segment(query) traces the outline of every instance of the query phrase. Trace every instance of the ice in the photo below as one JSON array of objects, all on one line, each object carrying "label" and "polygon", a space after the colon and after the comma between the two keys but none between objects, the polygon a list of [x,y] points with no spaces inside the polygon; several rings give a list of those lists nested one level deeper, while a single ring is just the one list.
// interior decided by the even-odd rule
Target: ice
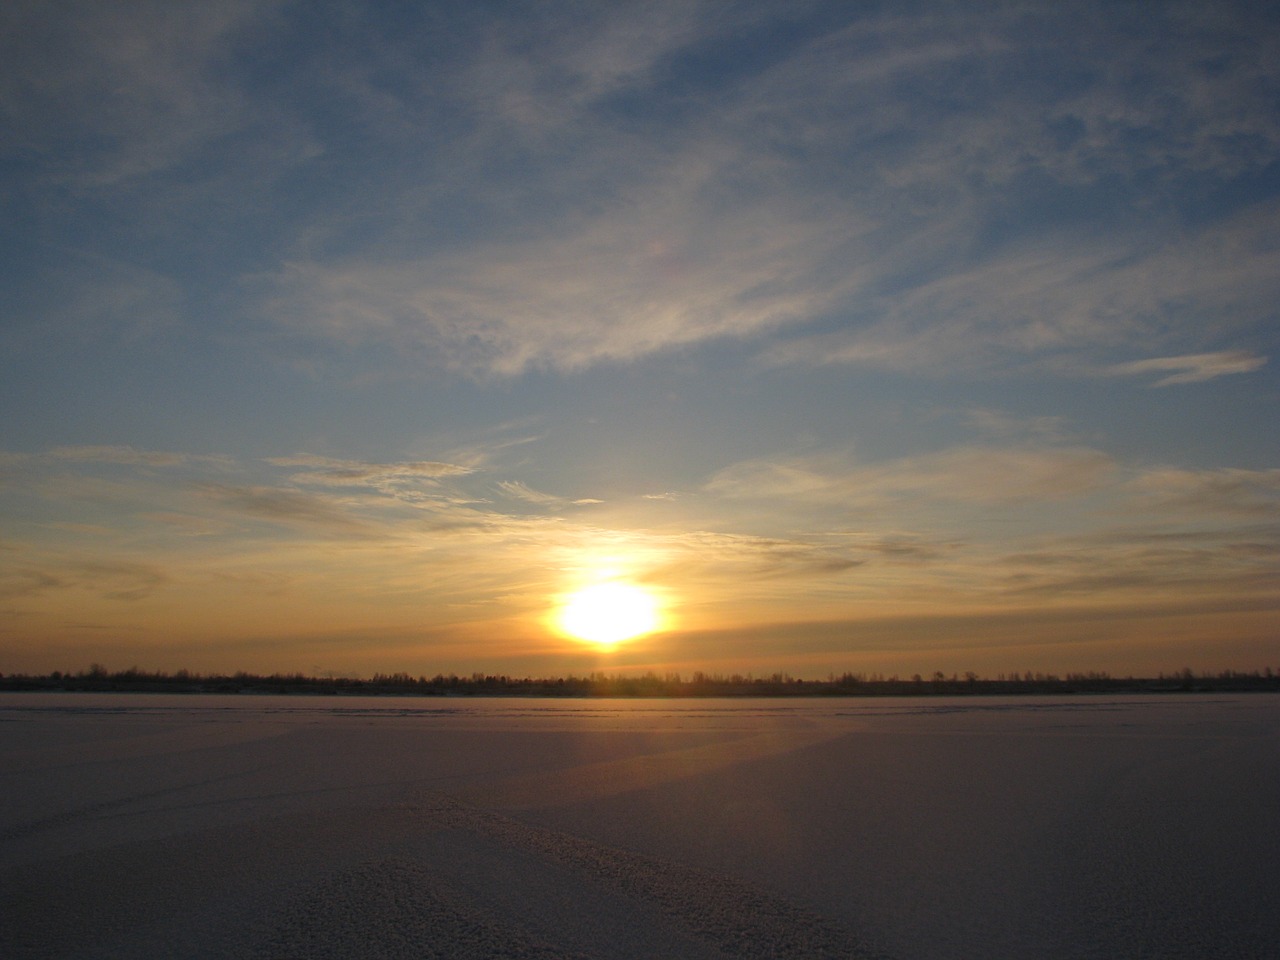
[{"label": "ice", "polygon": [[0,938],[5,957],[592,957],[1183,958],[1268,956],[1280,937],[1280,698],[1265,694],[1080,697],[637,701],[156,695],[0,694]]}]

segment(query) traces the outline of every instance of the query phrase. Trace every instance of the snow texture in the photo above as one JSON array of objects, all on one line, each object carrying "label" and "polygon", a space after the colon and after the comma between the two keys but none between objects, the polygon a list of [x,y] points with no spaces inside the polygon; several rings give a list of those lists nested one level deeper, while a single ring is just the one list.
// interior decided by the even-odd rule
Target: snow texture
[{"label": "snow texture", "polygon": [[571,701],[229,696],[0,694],[0,953],[9,958],[619,958],[1142,958],[1262,958],[1280,941],[1280,700],[1269,695],[880,700]]}]

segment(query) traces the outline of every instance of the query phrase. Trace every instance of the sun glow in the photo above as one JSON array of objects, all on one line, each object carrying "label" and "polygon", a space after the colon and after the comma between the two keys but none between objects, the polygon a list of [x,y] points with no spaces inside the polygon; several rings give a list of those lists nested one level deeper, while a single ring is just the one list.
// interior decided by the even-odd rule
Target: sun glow
[{"label": "sun glow", "polygon": [[582,588],[567,597],[559,613],[559,626],[567,635],[605,647],[652,632],[660,626],[659,603],[650,592],[636,585],[619,581],[607,581]]}]

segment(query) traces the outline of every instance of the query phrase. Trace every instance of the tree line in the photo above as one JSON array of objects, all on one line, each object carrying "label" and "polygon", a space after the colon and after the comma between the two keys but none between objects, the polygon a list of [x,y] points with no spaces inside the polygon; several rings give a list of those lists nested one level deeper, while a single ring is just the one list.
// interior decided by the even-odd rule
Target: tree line
[{"label": "tree line", "polygon": [[358,695],[591,697],[676,697],[935,696],[1115,693],[1222,692],[1280,691],[1280,675],[1270,667],[1250,672],[1195,673],[1188,668],[1154,677],[1114,677],[1105,672],[1050,674],[1026,671],[983,677],[973,672],[903,677],[848,672],[821,679],[801,679],[782,672],[764,676],[696,672],[687,678],[678,673],[627,675],[592,674],[539,678],[480,673],[421,675],[377,673],[368,678],[279,674],[201,674],[182,669],[174,673],[147,671],[135,667],[114,672],[97,663],[76,673],[57,671],[44,675],[0,674],[0,691],[28,691]]}]

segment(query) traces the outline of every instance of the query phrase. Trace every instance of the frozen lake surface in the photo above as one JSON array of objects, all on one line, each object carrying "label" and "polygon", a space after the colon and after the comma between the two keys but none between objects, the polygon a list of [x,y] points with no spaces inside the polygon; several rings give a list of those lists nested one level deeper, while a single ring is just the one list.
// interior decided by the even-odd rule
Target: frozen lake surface
[{"label": "frozen lake surface", "polygon": [[1044,698],[724,700],[564,700],[41,694],[2,694],[0,702],[0,938],[5,957],[812,958],[1259,958],[1275,956],[1280,932],[1280,697],[1265,694]]}]

